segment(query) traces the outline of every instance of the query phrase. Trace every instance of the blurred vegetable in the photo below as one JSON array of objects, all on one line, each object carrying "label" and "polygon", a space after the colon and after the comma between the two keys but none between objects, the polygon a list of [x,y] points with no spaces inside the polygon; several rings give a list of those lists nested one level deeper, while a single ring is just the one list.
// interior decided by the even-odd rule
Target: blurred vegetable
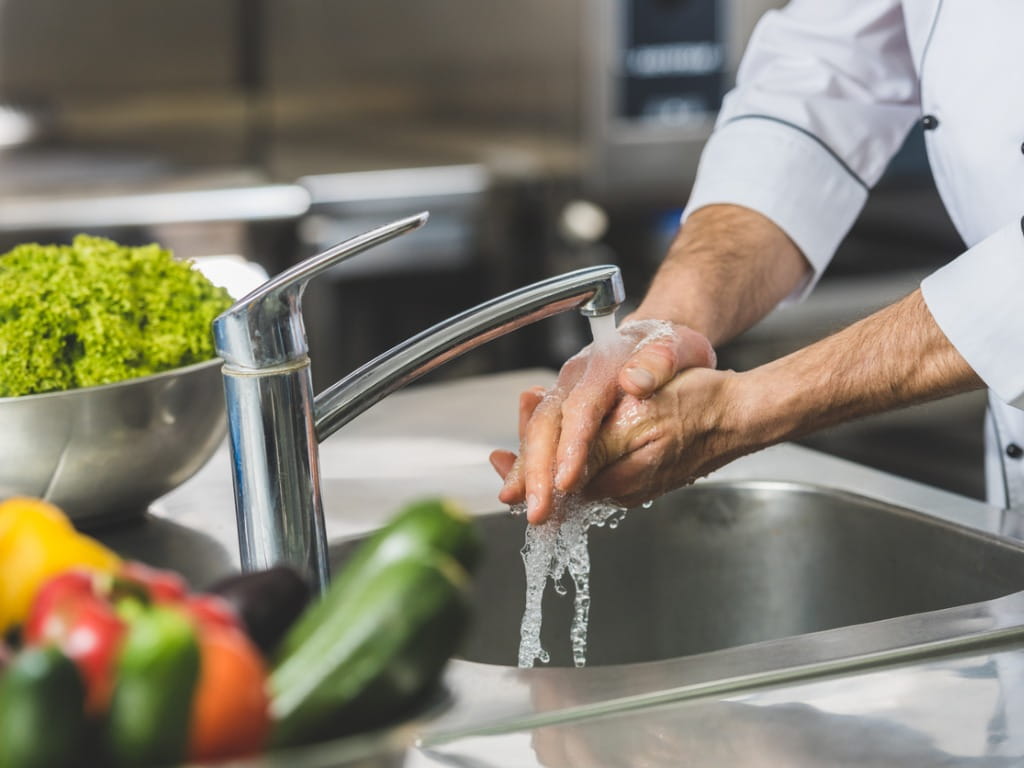
[{"label": "blurred vegetable", "polygon": [[[78,533],[56,507],[34,499],[13,499],[0,505],[0,609],[6,625],[20,628],[26,648],[8,664],[0,694],[0,768],[104,761],[118,768],[177,764],[185,759],[211,761],[257,754],[268,744],[291,745],[380,726],[405,714],[432,689],[462,636],[468,617],[468,574],[456,558],[472,565],[478,547],[470,518],[448,501],[429,500],[411,505],[360,547],[325,595],[294,620],[309,598],[309,586],[295,570],[285,567],[233,577],[215,585],[216,593],[191,593],[179,574],[119,558],[96,542]],[[271,675],[254,637],[267,649],[279,644],[278,661]],[[31,704],[16,716],[7,715],[15,697]],[[24,656],[37,666],[16,674]]]},{"label": "blurred vegetable", "polygon": [[231,604],[226,600],[218,595],[206,594],[195,594],[187,597],[183,604],[188,614],[194,618],[200,626],[211,625],[227,627],[245,632],[244,624]]},{"label": "blurred vegetable", "polygon": [[215,357],[211,329],[212,320],[232,303],[228,294],[197,271],[158,246],[128,247],[103,238],[80,235],[69,245],[23,244],[0,256],[0,358],[0,398],[110,383],[196,363]]},{"label": "blurred vegetable", "polygon": [[26,649],[16,656],[0,680],[0,768],[61,768],[79,764],[83,756],[87,735],[84,707],[85,690],[76,666],[57,649],[51,647]]},{"label": "blurred vegetable", "polygon": [[283,565],[264,570],[233,575],[219,581],[207,588],[208,592],[221,597],[231,605],[240,618],[249,636],[262,652],[269,654],[305,609],[310,600],[311,590],[309,583],[299,572],[290,566]]},{"label": "blurred vegetable", "polygon": [[324,607],[305,613],[283,640],[276,654],[277,659],[291,653],[317,631],[323,615],[329,613],[351,594],[363,590],[378,573],[392,564],[408,557],[437,550],[453,557],[468,571],[472,571],[479,557],[480,547],[478,538],[469,515],[462,507],[452,500],[440,498],[427,498],[407,504],[384,526],[359,545],[334,580],[323,598]]},{"label": "blurred vegetable", "polygon": [[120,565],[117,555],[91,538],[76,532],[70,522],[58,508],[42,500],[16,497],[0,502],[0,634],[25,620],[31,602],[40,586],[46,579],[70,568],[85,568],[103,572],[112,572]]},{"label": "blurred vegetable", "polygon": [[93,573],[74,570],[57,575],[44,584],[35,597],[23,631],[23,642],[27,645],[55,645],[76,664],[87,688],[86,711],[94,715],[101,715],[108,706],[114,683],[114,666],[126,627],[105,597],[97,591]]},{"label": "blurred vegetable", "polygon": [[188,755],[191,760],[208,761],[258,754],[265,745],[270,729],[269,699],[266,687],[266,670],[261,654],[241,629],[217,623],[208,623],[199,628],[199,644],[201,661],[199,681],[195,692],[190,725]]},{"label": "blurred vegetable", "polygon": [[469,620],[469,575],[451,553],[456,553],[470,563],[475,561],[476,539],[470,518],[448,502],[429,500],[411,505],[361,545],[320,601],[311,606],[283,640],[270,679],[274,725],[272,744],[284,746],[380,726],[407,712],[437,682],[448,658],[455,652]]},{"label": "blurred vegetable", "polygon": [[191,718],[192,699],[199,673],[199,648],[193,623],[180,609],[158,605],[146,606],[129,600],[118,606],[129,625],[116,668],[116,684],[107,719],[106,745],[111,762],[118,767],[155,766],[176,764],[185,757]]},{"label": "blurred vegetable", "polygon": [[188,594],[188,586],[182,575],[170,570],[154,568],[137,561],[127,561],[122,564],[117,573],[119,579],[133,583],[141,587],[149,600],[156,602],[179,602],[185,599]]},{"label": "blurred vegetable", "polygon": [[444,665],[460,643],[468,618],[468,575],[456,561],[440,552],[410,556],[383,569],[365,588],[326,614],[314,607],[321,620],[317,631],[272,670],[270,681],[274,724],[273,743],[281,747],[382,726],[405,712],[438,681]]}]

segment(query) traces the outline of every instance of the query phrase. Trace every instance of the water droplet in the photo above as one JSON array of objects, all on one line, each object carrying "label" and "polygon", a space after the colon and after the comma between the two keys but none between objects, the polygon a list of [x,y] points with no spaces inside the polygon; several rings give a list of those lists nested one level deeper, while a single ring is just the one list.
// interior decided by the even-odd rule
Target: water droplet
[{"label": "water droplet", "polygon": [[644,502],[641,505],[643,509],[651,509],[654,503],[654,501],[652,500],[648,500]]}]

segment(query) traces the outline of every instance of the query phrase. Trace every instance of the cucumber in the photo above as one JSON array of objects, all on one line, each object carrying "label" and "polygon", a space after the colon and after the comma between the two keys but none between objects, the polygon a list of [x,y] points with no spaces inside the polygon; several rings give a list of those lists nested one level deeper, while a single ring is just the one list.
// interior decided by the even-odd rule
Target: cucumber
[{"label": "cucumber", "polygon": [[0,681],[0,768],[61,768],[78,764],[82,760],[87,737],[87,723],[84,711],[85,687],[75,664],[55,647],[31,647],[16,655]]},{"label": "cucumber", "polygon": [[273,668],[269,681],[274,728],[271,741],[274,746],[290,746],[377,727],[402,716],[437,683],[446,662],[457,648],[469,620],[468,575],[459,563],[444,553],[414,551],[361,579],[360,589],[347,593],[341,601],[323,601],[311,610],[318,622],[314,630]]},{"label": "cucumber", "polygon": [[200,658],[198,644],[192,623],[184,614],[171,608],[131,606],[122,612],[131,615],[131,622],[118,658],[115,687],[107,720],[106,745],[110,762],[121,768],[178,764],[185,757],[193,694],[198,680]]},{"label": "cucumber", "polygon": [[295,623],[277,647],[275,658],[281,660],[293,654],[317,629],[323,621],[323,616],[331,612],[351,594],[359,592],[381,571],[393,563],[417,554],[439,551],[451,556],[471,573],[480,556],[480,544],[472,519],[462,507],[452,500],[440,498],[427,498],[412,502],[405,506],[385,525],[360,544],[322,598],[316,610],[307,610]]}]

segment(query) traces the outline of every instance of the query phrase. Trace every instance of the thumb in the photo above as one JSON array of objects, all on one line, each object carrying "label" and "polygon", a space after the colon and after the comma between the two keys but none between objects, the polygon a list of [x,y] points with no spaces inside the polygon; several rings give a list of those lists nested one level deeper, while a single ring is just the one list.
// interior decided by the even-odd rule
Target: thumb
[{"label": "thumb", "polygon": [[694,367],[715,367],[716,355],[710,341],[700,333],[685,326],[675,325],[673,335],[660,338],[652,339],[642,344],[626,361],[619,376],[619,385],[627,393],[642,399],[647,398],[670,381],[679,371]]}]

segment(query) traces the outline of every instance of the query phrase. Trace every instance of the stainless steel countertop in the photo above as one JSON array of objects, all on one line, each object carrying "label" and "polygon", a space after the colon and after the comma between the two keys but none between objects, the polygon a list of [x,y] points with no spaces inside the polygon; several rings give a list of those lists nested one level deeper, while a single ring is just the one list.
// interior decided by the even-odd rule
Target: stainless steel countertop
[{"label": "stainless steel countertop", "polygon": [[[407,755],[406,766],[912,765],[1001,766],[1024,762],[1024,629],[1024,592],[987,602],[914,617],[908,617],[678,659],[621,667],[519,670],[454,660],[445,675],[452,705],[423,728],[421,746]],[[515,397],[525,386],[552,381],[552,371],[531,370],[414,387],[386,399],[324,443],[321,458],[329,538],[349,537],[375,527],[403,501],[429,492],[456,496],[476,514],[496,512],[498,483],[485,457],[491,448],[515,444]],[[104,538],[125,551],[158,560],[190,558],[198,565],[190,576],[200,584],[237,562],[228,458],[224,449],[192,480],[154,504],[145,522],[104,533]],[[719,471],[708,481],[756,479],[814,484],[868,496],[996,535],[1004,513],[987,505],[796,446],[782,445],[746,457]],[[171,547],[186,550],[170,557]]]}]

